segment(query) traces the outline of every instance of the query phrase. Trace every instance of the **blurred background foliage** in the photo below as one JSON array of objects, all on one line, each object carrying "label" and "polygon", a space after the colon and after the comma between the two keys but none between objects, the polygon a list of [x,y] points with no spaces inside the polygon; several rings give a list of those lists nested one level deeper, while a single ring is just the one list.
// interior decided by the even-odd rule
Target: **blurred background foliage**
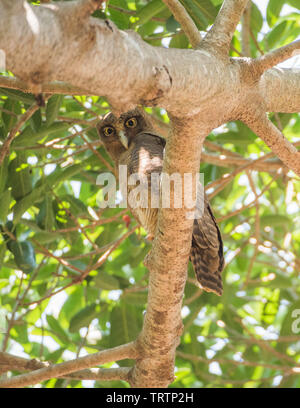
[{"label": "blurred background foliage", "polygon": [[[133,340],[141,330],[147,299],[147,271],[142,262],[151,245],[145,240],[145,234],[127,210],[118,208],[100,209],[101,189],[96,183],[97,175],[112,169],[112,163],[100,143],[94,125],[100,117],[110,110],[107,101],[97,96],[68,96],[54,95],[46,98],[45,107],[38,106],[34,95],[1,88],[0,93],[0,144],[4,141],[17,126],[19,130],[0,168],[0,332],[1,350],[13,354],[57,363]],[[223,235],[227,265],[223,273],[224,295],[220,298],[199,290],[190,264],[182,312],[185,327],[176,359],[176,379],[170,387],[300,387],[300,324],[295,320],[300,306],[300,186],[294,174],[286,170],[261,140],[240,122],[231,122],[212,132],[206,140],[201,170],[205,175],[206,188]],[[135,29],[150,45],[180,48],[192,48],[179,25],[161,0],[110,0],[104,9],[93,14],[98,18],[109,18],[121,29]],[[271,0],[252,3],[251,20],[251,55],[255,57],[295,40],[300,34],[299,0]],[[205,31],[213,23],[222,0],[181,0],[200,30]],[[298,114],[269,114],[290,141],[299,145],[300,118]],[[42,387],[127,387],[123,381],[103,382],[53,379],[43,383]],[[166,137],[168,129],[168,119],[165,110],[146,108],[158,130]],[[231,56],[241,56],[241,31],[239,25],[232,42]],[[21,118],[33,104],[37,109],[23,125],[19,126]],[[127,366],[134,362],[126,361]]]}]

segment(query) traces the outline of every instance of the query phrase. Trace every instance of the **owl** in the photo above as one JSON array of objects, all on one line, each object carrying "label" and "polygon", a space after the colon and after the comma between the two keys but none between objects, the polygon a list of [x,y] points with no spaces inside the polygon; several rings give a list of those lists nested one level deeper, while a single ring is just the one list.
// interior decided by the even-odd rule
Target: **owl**
[{"label": "owl", "polygon": [[[131,200],[128,205],[133,215],[148,233],[148,239],[152,240],[155,235],[158,217],[158,207],[151,205],[159,200],[160,188],[151,188],[155,175],[159,177],[162,173],[164,149],[166,144],[166,140],[155,132],[152,125],[143,110],[136,108],[117,117],[110,113],[105,116],[97,125],[98,134],[105,148],[117,167],[123,165],[127,165],[127,178],[138,174],[140,185],[139,191],[144,198],[144,202],[139,201],[138,205]],[[190,257],[200,287],[206,291],[221,295],[223,290],[221,274],[224,266],[223,245],[220,231],[207,198],[204,192],[204,210],[201,218],[194,220]],[[127,192],[131,193],[135,186],[128,183]],[[142,194],[146,188],[149,194]]]}]

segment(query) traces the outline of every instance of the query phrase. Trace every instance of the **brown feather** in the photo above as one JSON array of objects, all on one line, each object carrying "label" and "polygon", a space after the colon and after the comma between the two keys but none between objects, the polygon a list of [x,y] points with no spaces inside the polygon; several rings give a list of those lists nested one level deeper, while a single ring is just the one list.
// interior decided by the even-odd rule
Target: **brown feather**
[{"label": "brown feather", "polygon": [[[134,216],[150,235],[155,236],[158,216],[158,208],[152,208],[151,203],[151,174],[156,173],[161,174],[163,163],[163,151],[166,143],[164,139],[154,133],[144,114],[140,110],[136,109],[135,110],[124,114],[118,119],[113,116],[105,118],[105,126],[110,122],[106,119],[111,119],[113,125],[116,129],[116,136],[119,129],[126,131],[129,142],[127,151],[119,142],[120,146],[117,145],[117,136],[113,137],[109,140],[101,135],[101,124],[98,130],[101,138],[116,164],[123,164],[127,165],[128,177],[136,173],[140,176],[144,176],[147,182],[144,186],[141,182],[140,189],[147,188],[148,192],[147,202],[144,203],[144,207],[129,204],[131,210]],[[223,291],[221,273],[224,267],[223,245],[220,231],[219,229],[207,198],[204,192],[204,211],[202,217],[194,220],[190,258],[193,265],[196,276],[201,288],[206,291],[221,295]],[[125,129],[124,122],[133,115],[139,118],[139,126],[136,131]],[[137,187],[128,185],[128,196]],[[152,193],[159,202],[159,190],[152,192]]]}]

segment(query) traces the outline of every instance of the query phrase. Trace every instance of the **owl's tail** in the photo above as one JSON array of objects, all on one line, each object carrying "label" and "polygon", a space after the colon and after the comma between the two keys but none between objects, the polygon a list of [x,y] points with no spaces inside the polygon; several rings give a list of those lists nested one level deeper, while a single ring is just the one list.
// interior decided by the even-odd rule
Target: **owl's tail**
[{"label": "owl's tail", "polygon": [[222,295],[223,289],[221,274],[224,267],[223,244],[221,234],[209,204],[206,204],[202,218],[194,220],[192,243],[190,255],[190,259],[193,265],[196,276],[201,288],[208,292],[212,292],[219,296]]},{"label": "owl's tail", "polygon": [[221,275],[222,269],[223,269],[219,261],[219,256],[214,253],[210,254],[209,248],[205,249],[202,249],[196,246],[192,246],[190,254],[190,259],[193,265],[194,270],[200,287],[204,290],[208,292],[212,292],[220,296],[223,292],[223,287]]}]

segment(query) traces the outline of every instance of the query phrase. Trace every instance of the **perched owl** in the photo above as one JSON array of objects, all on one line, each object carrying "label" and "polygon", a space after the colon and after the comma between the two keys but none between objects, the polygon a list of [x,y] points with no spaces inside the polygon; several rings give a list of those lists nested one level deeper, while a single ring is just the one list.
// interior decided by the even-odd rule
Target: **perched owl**
[{"label": "perched owl", "polygon": [[[108,153],[114,161],[116,166],[127,165],[127,175],[131,176],[135,174],[141,175],[141,180],[146,180],[145,186],[150,190],[153,172],[159,176],[162,172],[164,148],[166,143],[165,139],[156,134],[151,124],[142,110],[137,108],[123,114],[118,118],[111,113],[107,114],[102,121],[98,123],[97,128],[100,137]],[[206,291],[221,295],[223,291],[221,273],[224,267],[223,244],[219,229],[207,198],[204,193],[204,211],[202,217],[194,220],[190,259],[193,265],[200,286]],[[151,196],[159,193],[158,189],[152,189],[147,197],[148,205],[135,206],[134,203],[129,204],[132,214],[149,234],[148,238],[152,239],[155,235],[158,216],[158,209],[151,206]],[[128,185],[128,192],[132,191],[133,186]]]}]

